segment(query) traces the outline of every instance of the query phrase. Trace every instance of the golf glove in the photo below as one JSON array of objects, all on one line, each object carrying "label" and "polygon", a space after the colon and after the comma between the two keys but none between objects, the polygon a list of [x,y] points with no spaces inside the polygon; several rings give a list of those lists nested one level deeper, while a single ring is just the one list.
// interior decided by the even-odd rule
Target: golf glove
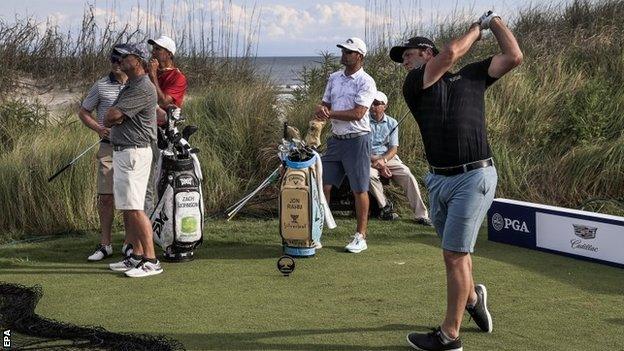
[{"label": "golf glove", "polygon": [[500,18],[500,16],[490,10],[486,12],[479,18],[478,23],[480,23],[481,29],[485,30],[490,28],[490,22],[493,18],[497,17]]}]

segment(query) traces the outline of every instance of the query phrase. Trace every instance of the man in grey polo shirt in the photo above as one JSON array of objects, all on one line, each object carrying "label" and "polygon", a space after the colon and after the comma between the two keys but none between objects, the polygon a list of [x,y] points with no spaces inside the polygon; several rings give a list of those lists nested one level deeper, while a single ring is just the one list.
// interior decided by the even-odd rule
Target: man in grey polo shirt
[{"label": "man in grey polo shirt", "polygon": [[134,248],[133,254],[121,262],[110,264],[110,270],[125,272],[128,277],[144,277],[162,273],[162,269],[155,255],[151,223],[144,211],[145,196],[150,172],[152,157],[151,143],[156,139],[156,116],[157,96],[155,87],[147,75],[147,65],[151,55],[144,44],[131,44],[127,48],[119,50],[122,55],[121,68],[128,76],[128,82],[113,105],[108,111],[104,122],[105,126],[111,127],[111,141],[113,145],[114,189],[115,207],[123,212],[126,233]]},{"label": "man in grey polo shirt", "polygon": [[[98,205],[98,211],[101,228],[100,242],[93,253],[88,257],[88,261],[98,261],[111,255],[113,251],[111,241],[111,230],[114,217],[113,176],[112,156],[113,152],[109,137],[110,129],[104,126],[103,121],[106,113],[116,99],[119,93],[124,86],[127,79],[126,74],[120,69],[121,55],[117,50],[126,44],[116,44],[110,53],[111,72],[94,83],[81,105],[78,115],[82,122],[99,136],[101,140],[97,155],[98,167],[97,183]],[[94,110],[97,112],[94,117]]]},{"label": "man in grey polo shirt", "polygon": [[373,101],[376,90],[376,84],[372,77],[363,71],[363,63],[367,50],[365,43],[360,38],[351,38],[336,46],[342,49],[341,63],[345,68],[330,75],[321,104],[316,107],[315,118],[322,121],[331,120],[333,136],[327,140],[327,149],[322,158],[323,166],[323,172],[324,192],[328,203],[332,186],[339,187],[346,174],[349,181],[355,200],[357,223],[357,228],[352,240],[345,248],[348,252],[357,253],[367,249],[366,235],[369,205],[368,195],[370,171],[370,126],[366,113]]}]

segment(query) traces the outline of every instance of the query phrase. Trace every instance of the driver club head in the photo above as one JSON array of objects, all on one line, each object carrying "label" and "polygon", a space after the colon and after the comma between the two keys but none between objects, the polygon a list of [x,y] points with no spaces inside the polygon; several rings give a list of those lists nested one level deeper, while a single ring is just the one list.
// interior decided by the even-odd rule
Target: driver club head
[{"label": "driver club head", "polygon": [[182,138],[182,135],[179,133],[178,133],[174,135],[173,136],[171,139],[172,143],[177,144],[179,143]]},{"label": "driver club head", "polygon": [[198,129],[198,127],[194,125],[188,125],[184,127],[182,131],[182,135],[185,140],[189,141],[190,136],[194,134]]}]

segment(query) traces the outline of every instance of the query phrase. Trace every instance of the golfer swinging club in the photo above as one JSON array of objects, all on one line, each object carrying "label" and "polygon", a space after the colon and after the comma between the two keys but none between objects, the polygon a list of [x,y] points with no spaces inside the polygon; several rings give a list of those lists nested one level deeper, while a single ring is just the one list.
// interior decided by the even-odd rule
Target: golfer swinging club
[{"label": "golfer swinging club", "polygon": [[[447,306],[445,319],[439,327],[427,334],[413,333],[406,336],[410,345],[419,350],[463,350],[459,332],[465,308],[481,330],[488,333],[492,331],[492,319],[487,307],[487,292],[484,285],[474,285],[471,256],[480,226],[493,200],[497,181],[497,176],[486,134],[484,96],[486,89],[498,79],[521,63],[523,56],[515,38],[499,16],[489,11],[469,27],[465,34],[453,40],[439,53],[431,39],[415,37],[402,44],[391,49],[390,56],[393,61],[401,63],[409,71],[403,86],[404,98],[419,126],[430,169],[425,179],[430,198],[430,216],[438,234],[441,238],[447,279]],[[491,29],[501,49],[501,53],[481,61],[468,64],[455,73],[448,72],[481,37],[481,30]]]}]

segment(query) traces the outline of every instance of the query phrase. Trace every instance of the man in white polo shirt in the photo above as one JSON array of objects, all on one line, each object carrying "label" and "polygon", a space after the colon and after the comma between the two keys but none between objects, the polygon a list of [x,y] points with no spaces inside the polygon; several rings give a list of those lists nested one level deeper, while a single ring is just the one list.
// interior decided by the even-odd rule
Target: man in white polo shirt
[{"label": "man in white polo shirt", "polygon": [[327,150],[322,157],[323,171],[324,193],[329,203],[332,186],[339,187],[345,176],[348,178],[355,200],[357,223],[357,228],[352,240],[345,248],[348,252],[357,253],[367,249],[366,236],[369,205],[368,191],[369,187],[371,146],[370,141],[370,127],[367,112],[374,99],[376,91],[376,84],[372,77],[365,72],[362,67],[367,50],[365,43],[360,38],[351,38],[336,46],[342,49],[341,63],[345,68],[330,75],[321,103],[316,107],[315,118],[323,121],[330,120],[332,125],[332,135],[327,142]]}]

